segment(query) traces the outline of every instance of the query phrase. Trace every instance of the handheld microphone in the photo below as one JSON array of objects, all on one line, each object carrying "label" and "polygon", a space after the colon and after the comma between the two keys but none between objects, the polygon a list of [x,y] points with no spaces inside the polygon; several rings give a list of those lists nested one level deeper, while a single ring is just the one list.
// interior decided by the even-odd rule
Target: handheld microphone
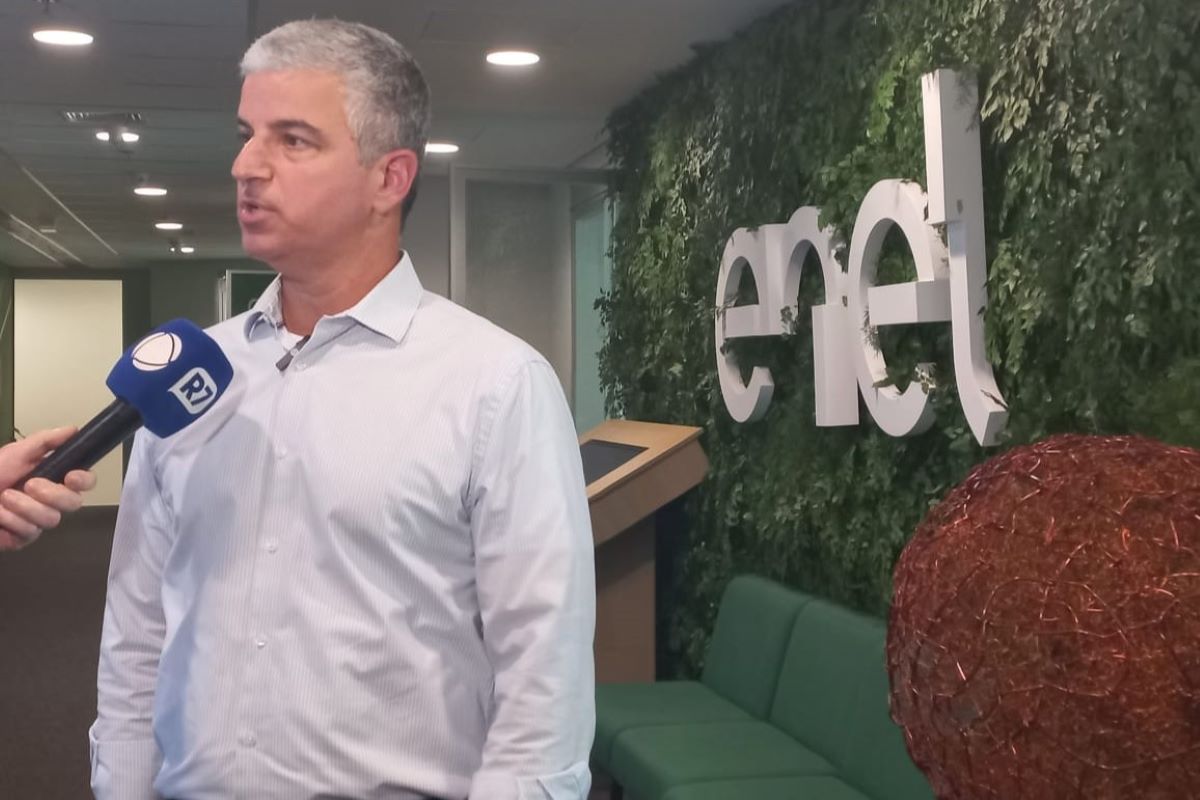
[{"label": "handheld microphone", "polygon": [[215,341],[188,319],[177,319],[162,325],[125,352],[109,374],[106,383],[117,399],[15,484],[21,486],[31,478],[42,477],[60,484],[69,471],[89,468],[144,426],[158,437],[166,438],[191,424],[212,407],[229,386],[233,377],[233,367]]}]

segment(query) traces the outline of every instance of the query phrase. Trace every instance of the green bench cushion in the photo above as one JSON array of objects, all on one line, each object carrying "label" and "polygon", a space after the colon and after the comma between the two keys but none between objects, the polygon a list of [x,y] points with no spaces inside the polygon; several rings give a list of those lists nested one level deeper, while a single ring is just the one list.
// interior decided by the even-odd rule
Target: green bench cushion
[{"label": "green bench cushion", "polygon": [[832,774],[834,768],[827,760],[771,725],[760,721],[747,721],[688,725],[664,725],[628,729],[617,736],[613,748],[611,776],[636,800],[660,800],[672,787],[709,780]]},{"label": "green bench cushion", "polygon": [[701,681],[755,717],[766,718],[772,703],[782,661],[797,614],[810,598],[763,578],[746,575],[736,577],[728,584],[722,598]]},{"label": "green bench cushion", "polygon": [[691,681],[671,681],[658,683],[618,684],[602,684],[596,686],[596,728],[592,754],[593,762],[607,769],[611,766],[613,744],[618,734],[627,729],[650,725],[703,723],[751,720],[747,713],[703,684]]},{"label": "green bench cushion", "polygon": [[662,800],[873,800],[836,777],[828,776],[764,778],[727,781],[715,781],[677,786],[666,793]]},{"label": "green bench cushion", "polygon": [[928,781],[911,760],[902,731],[890,717],[890,683],[887,675],[885,657],[881,646],[873,658],[873,667],[863,677],[853,714],[856,745],[850,749],[848,758],[839,770],[849,781],[870,795],[885,800],[933,800],[934,795]]},{"label": "green bench cushion", "polygon": [[928,800],[933,794],[924,777],[910,761],[901,731],[890,719],[888,682],[884,656],[885,626],[882,620],[867,617],[814,598],[797,616],[770,716],[771,722],[829,760],[843,779],[869,796],[891,800]]}]

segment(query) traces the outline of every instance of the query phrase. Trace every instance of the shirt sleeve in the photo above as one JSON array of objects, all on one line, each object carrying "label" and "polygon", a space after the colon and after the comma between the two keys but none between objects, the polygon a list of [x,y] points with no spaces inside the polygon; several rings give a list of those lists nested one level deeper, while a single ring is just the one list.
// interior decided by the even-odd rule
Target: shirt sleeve
[{"label": "shirt sleeve", "polygon": [[578,444],[573,422],[556,375],[544,361],[531,359],[517,366],[500,384],[491,407],[481,410],[480,436],[468,499],[475,550],[477,586],[484,644],[494,672],[494,698],[481,766],[472,780],[470,800],[584,800],[590,787],[589,757],[595,723],[593,645],[595,618],[595,586],[592,535]]},{"label": "shirt sleeve", "polygon": [[147,433],[137,433],[119,507],[111,557],[97,680],[97,718],[89,731],[92,789],[97,800],[156,800],[152,784],[161,764],[161,757],[152,733],[152,716],[159,661],[165,632],[161,595],[162,566],[169,548],[171,527],[151,463]]}]

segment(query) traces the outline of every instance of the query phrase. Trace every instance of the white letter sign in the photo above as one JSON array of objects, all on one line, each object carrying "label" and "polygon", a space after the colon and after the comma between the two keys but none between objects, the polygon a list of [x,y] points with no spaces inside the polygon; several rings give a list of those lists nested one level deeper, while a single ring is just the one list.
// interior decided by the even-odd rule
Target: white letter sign
[{"label": "white letter sign", "polygon": [[[913,435],[927,430],[934,422],[927,389],[921,380],[912,380],[903,392],[887,383],[887,368],[875,331],[879,326],[951,322],[955,376],[964,413],[976,439],[983,445],[995,445],[1008,417],[986,355],[982,314],[987,302],[981,157],[976,84],[953,71],[939,70],[922,77],[928,194],[916,183],[886,179],[872,186],[860,206],[851,239],[848,270],[844,274],[835,254],[836,231],[818,226],[819,209],[809,206],[798,209],[788,222],[735,231],[726,244],[718,277],[715,333],[718,375],[726,408],[738,423],[762,418],[770,403],[774,385],[769,368],[754,365],[748,383],[743,383],[740,368],[725,342],[731,339],[782,335],[784,310],[796,311],[801,267],[810,251],[818,257],[823,275],[825,303],[812,307],[816,424],[823,427],[858,424],[858,392],[878,425],[891,436]],[[917,270],[917,281],[883,286],[874,285],[884,237],[894,225],[908,242]],[[743,269],[750,269],[759,293],[759,303],[732,307]]]}]

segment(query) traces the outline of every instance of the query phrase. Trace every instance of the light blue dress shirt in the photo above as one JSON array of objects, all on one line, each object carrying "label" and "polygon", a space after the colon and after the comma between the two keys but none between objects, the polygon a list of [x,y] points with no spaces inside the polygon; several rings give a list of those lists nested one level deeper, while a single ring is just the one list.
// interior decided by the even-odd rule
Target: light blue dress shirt
[{"label": "light blue dress shirt", "polygon": [[115,532],[98,677],[98,718],[90,730],[93,790],[99,800],[201,800],[331,798],[407,800],[423,796],[480,800],[580,800],[589,789],[588,757],[594,725],[592,644],[595,608],[593,546],[576,434],[559,382],[547,362],[523,342],[447,300],[423,291],[407,255],[356,307],[318,322],[310,339],[285,371],[275,366],[291,342],[281,325],[278,280],[250,312],[210,329],[236,369],[234,383],[217,405],[191,427],[165,441],[141,431],[134,446]]}]

